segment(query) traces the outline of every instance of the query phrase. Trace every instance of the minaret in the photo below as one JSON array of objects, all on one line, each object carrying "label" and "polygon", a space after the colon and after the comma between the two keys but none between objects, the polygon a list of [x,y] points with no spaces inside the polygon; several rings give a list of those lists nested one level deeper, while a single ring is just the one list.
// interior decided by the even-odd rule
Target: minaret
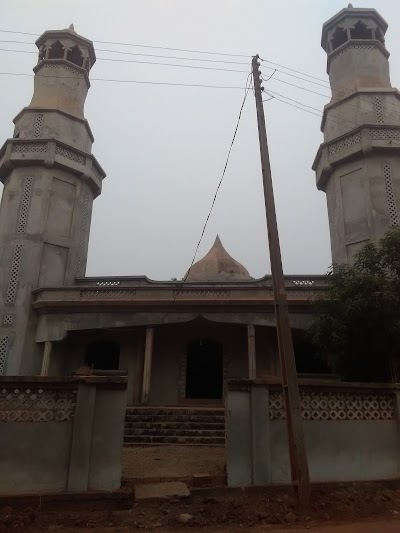
[{"label": "minaret", "polygon": [[85,274],[89,234],[93,199],[100,194],[104,172],[91,153],[93,136],[84,115],[84,105],[89,86],[89,72],[96,59],[92,42],[78,35],[72,25],[67,30],[47,31],[35,42],[39,50],[38,62],[34,69],[34,93],[30,105],[22,110],[14,120],[15,126],[13,138],[6,141],[0,152],[0,178],[4,185],[0,211],[0,374],[35,374],[39,373],[42,348],[35,343],[36,316],[31,307],[32,290],[38,287],[54,287],[73,284],[76,278]]},{"label": "minaret", "polygon": [[375,9],[354,9],[350,3],[348,8],[344,9],[323,25],[322,46],[327,53],[327,66],[332,92],[331,102],[325,107],[322,123],[324,142],[319,148],[313,167],[316,172],[317,187],[326,193],[331,237],[332,258],[334,263],[353,263],[355,255],[367,241],[377,242],[389,228],[399,224],[400,193],[400,93],[391,86],[388,61],[389,53],[386,48],[384,38],[388,25]]}]

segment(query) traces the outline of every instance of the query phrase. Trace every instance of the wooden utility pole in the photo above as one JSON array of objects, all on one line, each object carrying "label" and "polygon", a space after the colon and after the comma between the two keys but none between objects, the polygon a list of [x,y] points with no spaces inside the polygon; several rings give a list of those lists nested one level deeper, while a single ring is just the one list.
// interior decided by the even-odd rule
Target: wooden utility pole
[{"label": "wooden utility pole", "polygon": [[271,267],[274,303],[277,328],[278,346],[281,364],[283,391],[284,392],[292,482],[301,503],[308,504],[311,490],[301,411],[300,399],[287,300],[283,272],[275,206],[264,111],[262,97],[261,74],[257,54],[252,61],[252,67],[256,105],[264,194]]}]

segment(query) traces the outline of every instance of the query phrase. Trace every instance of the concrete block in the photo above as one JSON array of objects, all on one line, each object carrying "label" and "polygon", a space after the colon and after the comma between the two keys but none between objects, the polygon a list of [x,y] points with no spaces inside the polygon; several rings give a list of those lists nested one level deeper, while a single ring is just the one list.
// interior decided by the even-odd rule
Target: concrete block
[{"label": "concrete block", "polygon": [[211,484],[212,479],[209,473],[197,473],[199,474],[194,474],[193,479],[193,486],[195,487],[199,487],[210,486]]},{"label": "concrete block", "polygon": [[187,485],[181,482],[169,482],[167,483],[145,484],[135,485],[134,489],[135,497],[135,501],[161,501],[176,498],[186,498],[190,496],[190,492]]}]

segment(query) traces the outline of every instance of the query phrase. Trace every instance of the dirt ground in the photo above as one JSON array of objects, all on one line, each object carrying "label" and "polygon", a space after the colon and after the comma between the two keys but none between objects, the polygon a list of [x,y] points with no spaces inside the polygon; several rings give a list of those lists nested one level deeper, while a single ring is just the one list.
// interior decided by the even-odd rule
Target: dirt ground
[{"label": "dirt ground", "polygon": [[[223,488],[194,489],[189,498],[135,503],[131,509],[122,511],[100,510],[92,511],[86,510],[72,511],[65,506],[52,511],[40,502],[33,508],[22,509],[0,508],[0,533],[18,532],[31,533],[58,531],[65,533],[85,533],[89,530],[99,533],[129,533],[141,530],[155,530],[161,533],[237,533],[241,532],[264,533],[286,532],[295,533],[308,529],[320,533],[400,533],[400,486],[392,484],[365,483],[350,485],[321,485],[313,487],[310,505],[305,509],[299,507],[291,489],[286,487],[235,489]],[[159,446],[157,447],[125,448],[123,454],[123,477],[133,483],[125,482],[125,491],[130,492],[136,483],[135,479],[158,478],[189,477],[199,473],[207,473],[213,476],[219,476],[225,472],[225,449],[214,447]]]},{"label": "dirt ground", "polygon": [[[300,528],[296,527],[266,527],[266,526],[246,528],[229,526],[207,529],[207,533],[299,533],[303,533],[308,530],[316,533],[399,533],[400,527],[400,521],[375,521],[373,522],[366,522],[350,523],[324,526],[320,524],[312,526],[305,530],[304,525]],[[118,528],[108,528],[96,528],[91,530],[96,533],[130,533],[134,530],[128,527]],[[188,528],[179,530],[183,533],[204,533],[203,529]],[[87,529],[70,529],[62,531],[64,533],[86,533]],[[158,533],[166,533],[168,530],[158,529]]]},{"label": "dirt ground", "polygon": [[178,477],[188,477],[200,473],[208,473],[211,475],[223,475],[225,470],[225,448],[219,447],[157,446],[155,447],[132,447],[123,449],[122,468],[124,478],[128,478],[163,477],[167,478]]},{"label": "dirt ground", "polygon": [[356,486],[331,487],[327,486],[314,487],[309,508],[299,508],[291,491],[284,488],[239,490],[225,489],[201,490],[192,491],[191,497],[182,500],[176,499],[148,503],[134,504],[132,509],[124,511],[62,511],[44,512],[39,508],[22,510],[0,509],[0,533],[18,532],[33,533],[52,531],[84,533],[90,530],[100,533],[126,533],[141,530],[155,530],[159,532],[206,533],[237,533],[247,531],[255,533],[280,531],[294,533],[308,529],[321,533],[400,533],[400,489],[376,484],[363,484]]}]

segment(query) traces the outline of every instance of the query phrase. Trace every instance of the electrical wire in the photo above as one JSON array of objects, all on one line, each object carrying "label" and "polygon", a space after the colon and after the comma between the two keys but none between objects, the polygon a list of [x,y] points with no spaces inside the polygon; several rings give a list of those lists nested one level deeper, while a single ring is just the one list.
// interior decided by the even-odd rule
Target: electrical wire
[{"label": "electrical wire", "polygon": [[[250,58],[250,55],[238,54],[227,53],[211,51],[207,51],[187,49],[176,48],[160,46],[148,45],[134,43],[93,40],[93,42],[104,44],[110,44],[120,46],[127,46],[143,48],[155,49],[159,49],[184,52],[203,54],[214,55],[226,56],[233,57],[241,57]],[[40,34],[0,29],[0,33],[5,33],[25,35],[37,37],[41,35]]]},{"label": "electrical wire", "polygon": [[312,75],[310,75],[287,66],[274,62],[260,58],[259,59],[263,62],[268,63],[278,67],[283,68],[292,72],[303,75],[316,80],[321,81],[328,84],[329,86],[329,82],[321,78],[316,77]]},{"label": "electrical wire", "polygon": [[[350,87],[341,85],[330,85],[330,83],[326,81],[323,83],[327,84],[325,85],[320,84],[313,81],[298,77],[288,73],[279,70],[277,71],[286,75],[314,85],[320,86],[327,89],[334,90],[344,90],[354,92],[354,87]],[[288,67],[283,67],[289,70],[294,71],[303,75],[321,81],[325,81],[305,73],[292,69]],[[391,106],[397,109],[400,109],[400,105],[392,102],[385,102],[382,107],[385,108],[385,104]],[[367,102],[365,103],[371,104],[371,101],[359,97],[360,101]],[[319,94],[322,96],[330,98],[330,96],[324,95],[315,91],[314,94]],[[340,101],[342,98],[332,98],[333,101]],[[281,79],[275,78],[283,83],[288,83]],[[265,67],[271,70],[272,70],[272,67]],[[302,88],[303,90],[307,89]]]},{"label": "electrical wire", "polygon": [[[128,63],[145,64],[161,66],[166,66],[197,69],[231,72],[247,73],[247,70],[233,69],[228,69],[220,67],[209,67],[197,65],[189,65],[172,63],[168,63],[149,61],[138,60],[128,59],[123,59],[107,58],[99,57],[98,60],[102,61],[117,62]],[[33,54],[37,55],[37,52],[21,50],[14,50],[10,49],[0,48],[0,51],[12,52]]]},{"label": "electrical wire", "polygon": [[[318,112],[319,114],[318,116],[322,118],[323,116],[320,109],[310,106],[299,101],[276,92],[269,89],[265,89],[265,93],[270,95],[273,97],[278,96],[301,105],[302,106],[313,110]],[[335,115],[329,114],[329,118],[335,122],[343,124],[347,123],[357,127],[361,126],[362,124],[340,117]]]},{"label": "electrical wire", "polygon": [[[191,57],[185,57],[166,55],[153,54],[136,52],[129,52],[117,50],[106,49],[100,48],[96,48],[96,52],[103,52],[119,54],[123,55],[136,56],[150,57],[170,59],[175,59],[189,61],[220,63],[233,64],[248,65],[248,60],[247,62],[241,61],[236,61],[220,59],[215,59]],[[0,40],[0,43],[6,43],[23,44],[35,46],[35,44],[31,42],[31,43],[22,41],[8,40]],[[37,54],[37,51],[24,50],[6,49],[0,49],[2,50],[12,52],[20,52],[24,53]]]},{"label": "electrical wire", "polygon": [[[235,86],[222,86],[218,85],[198,84],[158,81],[136,80],[106,79],[108,78],[90,78],[90,81],[99,81],[103,82],[124,83],[143,84],[156,85],[175,86],[188,87],[199,87],[203,88],[224,89],[238,89],[243,90],[247,87]],[[61,79],[75,79],[79,80],[83,78],[71,76],[66,76],[44,75],[36,74],[36,77],[41,77]],[[29,77],[34,77],[34,75],[25,73],[0,72],[0,75],[20,76]]]},{"label": "electrical wire", "polygon": [[[306,79],[272,67],[264,67],[273,70],[271,77],[277,72],[294,78],[299,80],[325,88],[330,88],[329,82],[317,77],[282,64],[261,58],[259,58],[262,62],[271,64],[312,79]],[[159,56],[155,54],[140,54],[133,52],[125,52],[116,50],[102,49],[98,50],[111,53],[155,57],[166,59],[175,59],[189,61],[200,61],[237,64],[248,64],[244,62],[229,61],[199,58],[183,58],[176,56]],[[202,67],[191,65],[183,65],[166,63],[150,62],[134,60],[126,60],[111,58],[97,58],[101,61],[109,61],[133,63],[153,64],[163,66],[179,67],[238,72],[247,72],[242,70]],[[287,84],[308,92],[322,96],[330,100],[330,96],[308,89],[275,77],[276,81]],[[0,42],[24,44],[32,45],[35,44],[22,41],[10,40],[0,40]],[[38,53],[29,51],[13,50],[1,48],[0,50],[4,51],[22,53]],[[392,106],[393,108],[400,109],[400,105],[395,104],[391,102],[387,102],[381,106],[386,109],[386,105]],[[373,104],[368,100],[360,98],[361,101],[373,106]],[[392,111],[388,110],[389,115],[385,115],[392,120]],[[350,88],[338,85],[337,88],[350,90]],[[349,103],[347,104],[362,109],[361,106]],[[18,33],[30,35],[26,33],[9,31],[8,33]],[[322,84],[311,80],[319,80]],[[119,43],[110,43],[114,45]],[[5,29],[0,31],[5,32]]]},{"label": "electrical wire", "polygon": [[[237,69],[231,69],[208,67],[204,67],[196,65],[186,65],[148,61],[107,58],[99,57],[99,61],[108,61],[115,62],[144,64],[182,68],[186,68],[206,70],[212,70],[226,72],[234,72],[243,73],[248,71]],[[289,82],[280,78],[273,78],[277,81],[317,95],[330,99],[330,96]],[[268,78],[261,78],[266,82],[270,80],[274,76],[277,71],[283,74],[308,83],[315,83],[309,80],[287,73],[276,68],[265,67],[274,71]],[[309,77],[323,81],[322,79],[316,78],[300,71],[286,67],[283,65],[259,58],[263,61],[267,62]],[[155,57],[159,57],[171,60],[172,56],[158,56],[154,54],[138,54],[127,52],[123,52],[108,50],[110,52]],[[37,52],[22,50],[9,49],[0,47],[0,51],[22,53],[36,54]],[[216,62],[219,63],[224,61],[193,58],[193,60],[198,61]],[[385,115],[393,122],[398,122],[393,120],[391,110],[389,115],[383,111],[384,117]],[[361,98],[360,100],[373,107],[373,103],[367,100]],[[348,102],[347,105],[361,109],[361,106]],[[191,60],[191,58],[181,58],[174,56],[177,60]],[[0,41],[1,42],[17,42],[23,44],[30,44],[19,41]],[[230,62],[234,64],[247,64],[243,62]],[[317,83],[318,86],[325,87],[324,85]],[[400,107],[390,103],[388,103],[400,109]],[[384,105],[381,106],[385,109]]]},{"label": "electrical wire", "polygon": [[[309,93],[317,95],[328,99],[332,102],[340,102],[342,99],[335,99],[325,94],[294,84],[276,77],[274,77],[273,80],[299,89]],[[391,123],[400,123],[399,121],[393,119],[393,111],[387,110],[388,113],[383,112],[384,116],[390,119]],[[365,111],[360,105],[354,104],[350,102],[346,102],[346,105]],[[371,111],[373,111],[374,104],[370,101],[362,98],[360,98],[360,101],[364,102],[372,107]],[[392,104],[392,105],[400,110],[400,105]],[[262,81],[266,82],[269,80],[262,77]],[[382,105],[382,109],[388,109],[383,105]]]},{"label": "electrical wire", "polygon": [[227,72],[246,73],[248,70],[230,69],[214,67],[209,67],[196,65],[192,65],[176,64],[157,62],[137,60],[129,60],[109,58],[98,58],[99,60],[104,61],[118,62],[131,63],[146,64],[162,66],[168,66],[184,68],[200,69],[205,70],[222,71]]},{"label": "electrical wire", "polygon": [[[239,113],[234,132],[229,148],[222,174],[217,186],[214,196],[204,224],[201,233],[198,243],[197,243],[193,257],[189,267],[181,283],[179,288],[174,297],[173,302],[175,302],[182,290],[187,280],[196,259],[199,248],[204,236],[207,226],[215,205],[219,191],[222,185],[228,166],[231,154],[237,135],[243,111],[247,98],[249,92],[251,88],[251,84],[248,79],[252,76],[249,72],[246,82],[245,92],[243,100],[241,104]],[[163,322],[168,313],[166,313],[160,321]]]}]

